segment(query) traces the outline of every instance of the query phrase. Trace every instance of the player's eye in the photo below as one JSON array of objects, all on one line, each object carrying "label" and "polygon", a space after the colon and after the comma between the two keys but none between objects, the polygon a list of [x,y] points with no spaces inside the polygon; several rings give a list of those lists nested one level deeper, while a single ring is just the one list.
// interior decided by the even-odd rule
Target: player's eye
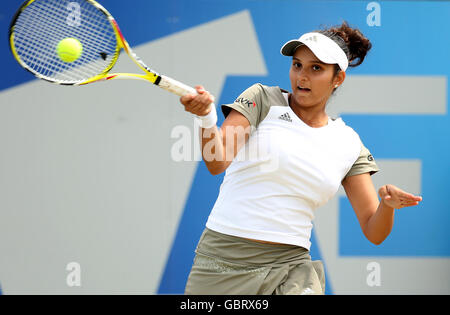
[{"label": "player's eye", "polygon": [[319,65],[313,65],[313,69],[314,71],[318,71],[322,69]]}]

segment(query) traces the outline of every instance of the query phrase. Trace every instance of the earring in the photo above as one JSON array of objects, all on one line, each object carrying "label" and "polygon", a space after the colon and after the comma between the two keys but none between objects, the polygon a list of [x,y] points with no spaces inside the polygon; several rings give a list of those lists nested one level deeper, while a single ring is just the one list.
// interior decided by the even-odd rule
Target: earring
[{"label": "earring", "polygon": [[336,88],[340,85],[336,84],[335,87]]}]

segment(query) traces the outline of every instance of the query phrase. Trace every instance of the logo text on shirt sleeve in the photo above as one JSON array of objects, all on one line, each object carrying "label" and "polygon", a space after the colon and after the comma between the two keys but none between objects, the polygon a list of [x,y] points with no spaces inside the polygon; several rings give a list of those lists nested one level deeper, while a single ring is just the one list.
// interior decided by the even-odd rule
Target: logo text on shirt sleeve
[{"label": "logo text on shirt sleeve", "polygon": [[239,98],[235,100],[235,103],[240,103],[238,104],[247,105],[250,109],[251,105],[252,107],[256,107],[256,103],[254,101],[244,98]]}]

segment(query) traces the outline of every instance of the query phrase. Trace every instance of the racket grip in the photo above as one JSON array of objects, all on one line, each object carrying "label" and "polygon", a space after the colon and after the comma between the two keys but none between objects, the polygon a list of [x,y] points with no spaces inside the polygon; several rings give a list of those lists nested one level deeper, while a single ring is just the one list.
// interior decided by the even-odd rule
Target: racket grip
[{"label": "racket grip", "polygon": [[[166,76],[160,75],[161,79],[157,85],[162,88],[181,97],[185,95],[190,94],[196,95],[197,91],[193,88],[178,81]],[[215,103],[210,103],[211,111],[207,115],[203,116],[196,116],[200,121],[200,127],[205,128],[211,128],[215,126],[218,120],[216,108]]]},{"label": "racket grip", "polygon": [[197,94],[196,90],[193,88],[178,81],[166,76],[162,75],[161,76],[161,80],[156,84],[160,87],[164,89],[181,97],[182,96],[189,94]]}]

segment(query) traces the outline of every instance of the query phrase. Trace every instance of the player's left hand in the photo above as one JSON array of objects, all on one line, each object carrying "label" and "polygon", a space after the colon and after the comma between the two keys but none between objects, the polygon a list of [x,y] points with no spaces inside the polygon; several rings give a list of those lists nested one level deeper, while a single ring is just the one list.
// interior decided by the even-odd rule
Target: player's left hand
[{"label": "player's left hand", "polygon": [[384,204],[395,209],[398,209],[418,205],[422,200],[422,196],[416,196],[410,193],[404,191],[393,185],[389,184],[381,187],[378,192],[379,196]]}]

